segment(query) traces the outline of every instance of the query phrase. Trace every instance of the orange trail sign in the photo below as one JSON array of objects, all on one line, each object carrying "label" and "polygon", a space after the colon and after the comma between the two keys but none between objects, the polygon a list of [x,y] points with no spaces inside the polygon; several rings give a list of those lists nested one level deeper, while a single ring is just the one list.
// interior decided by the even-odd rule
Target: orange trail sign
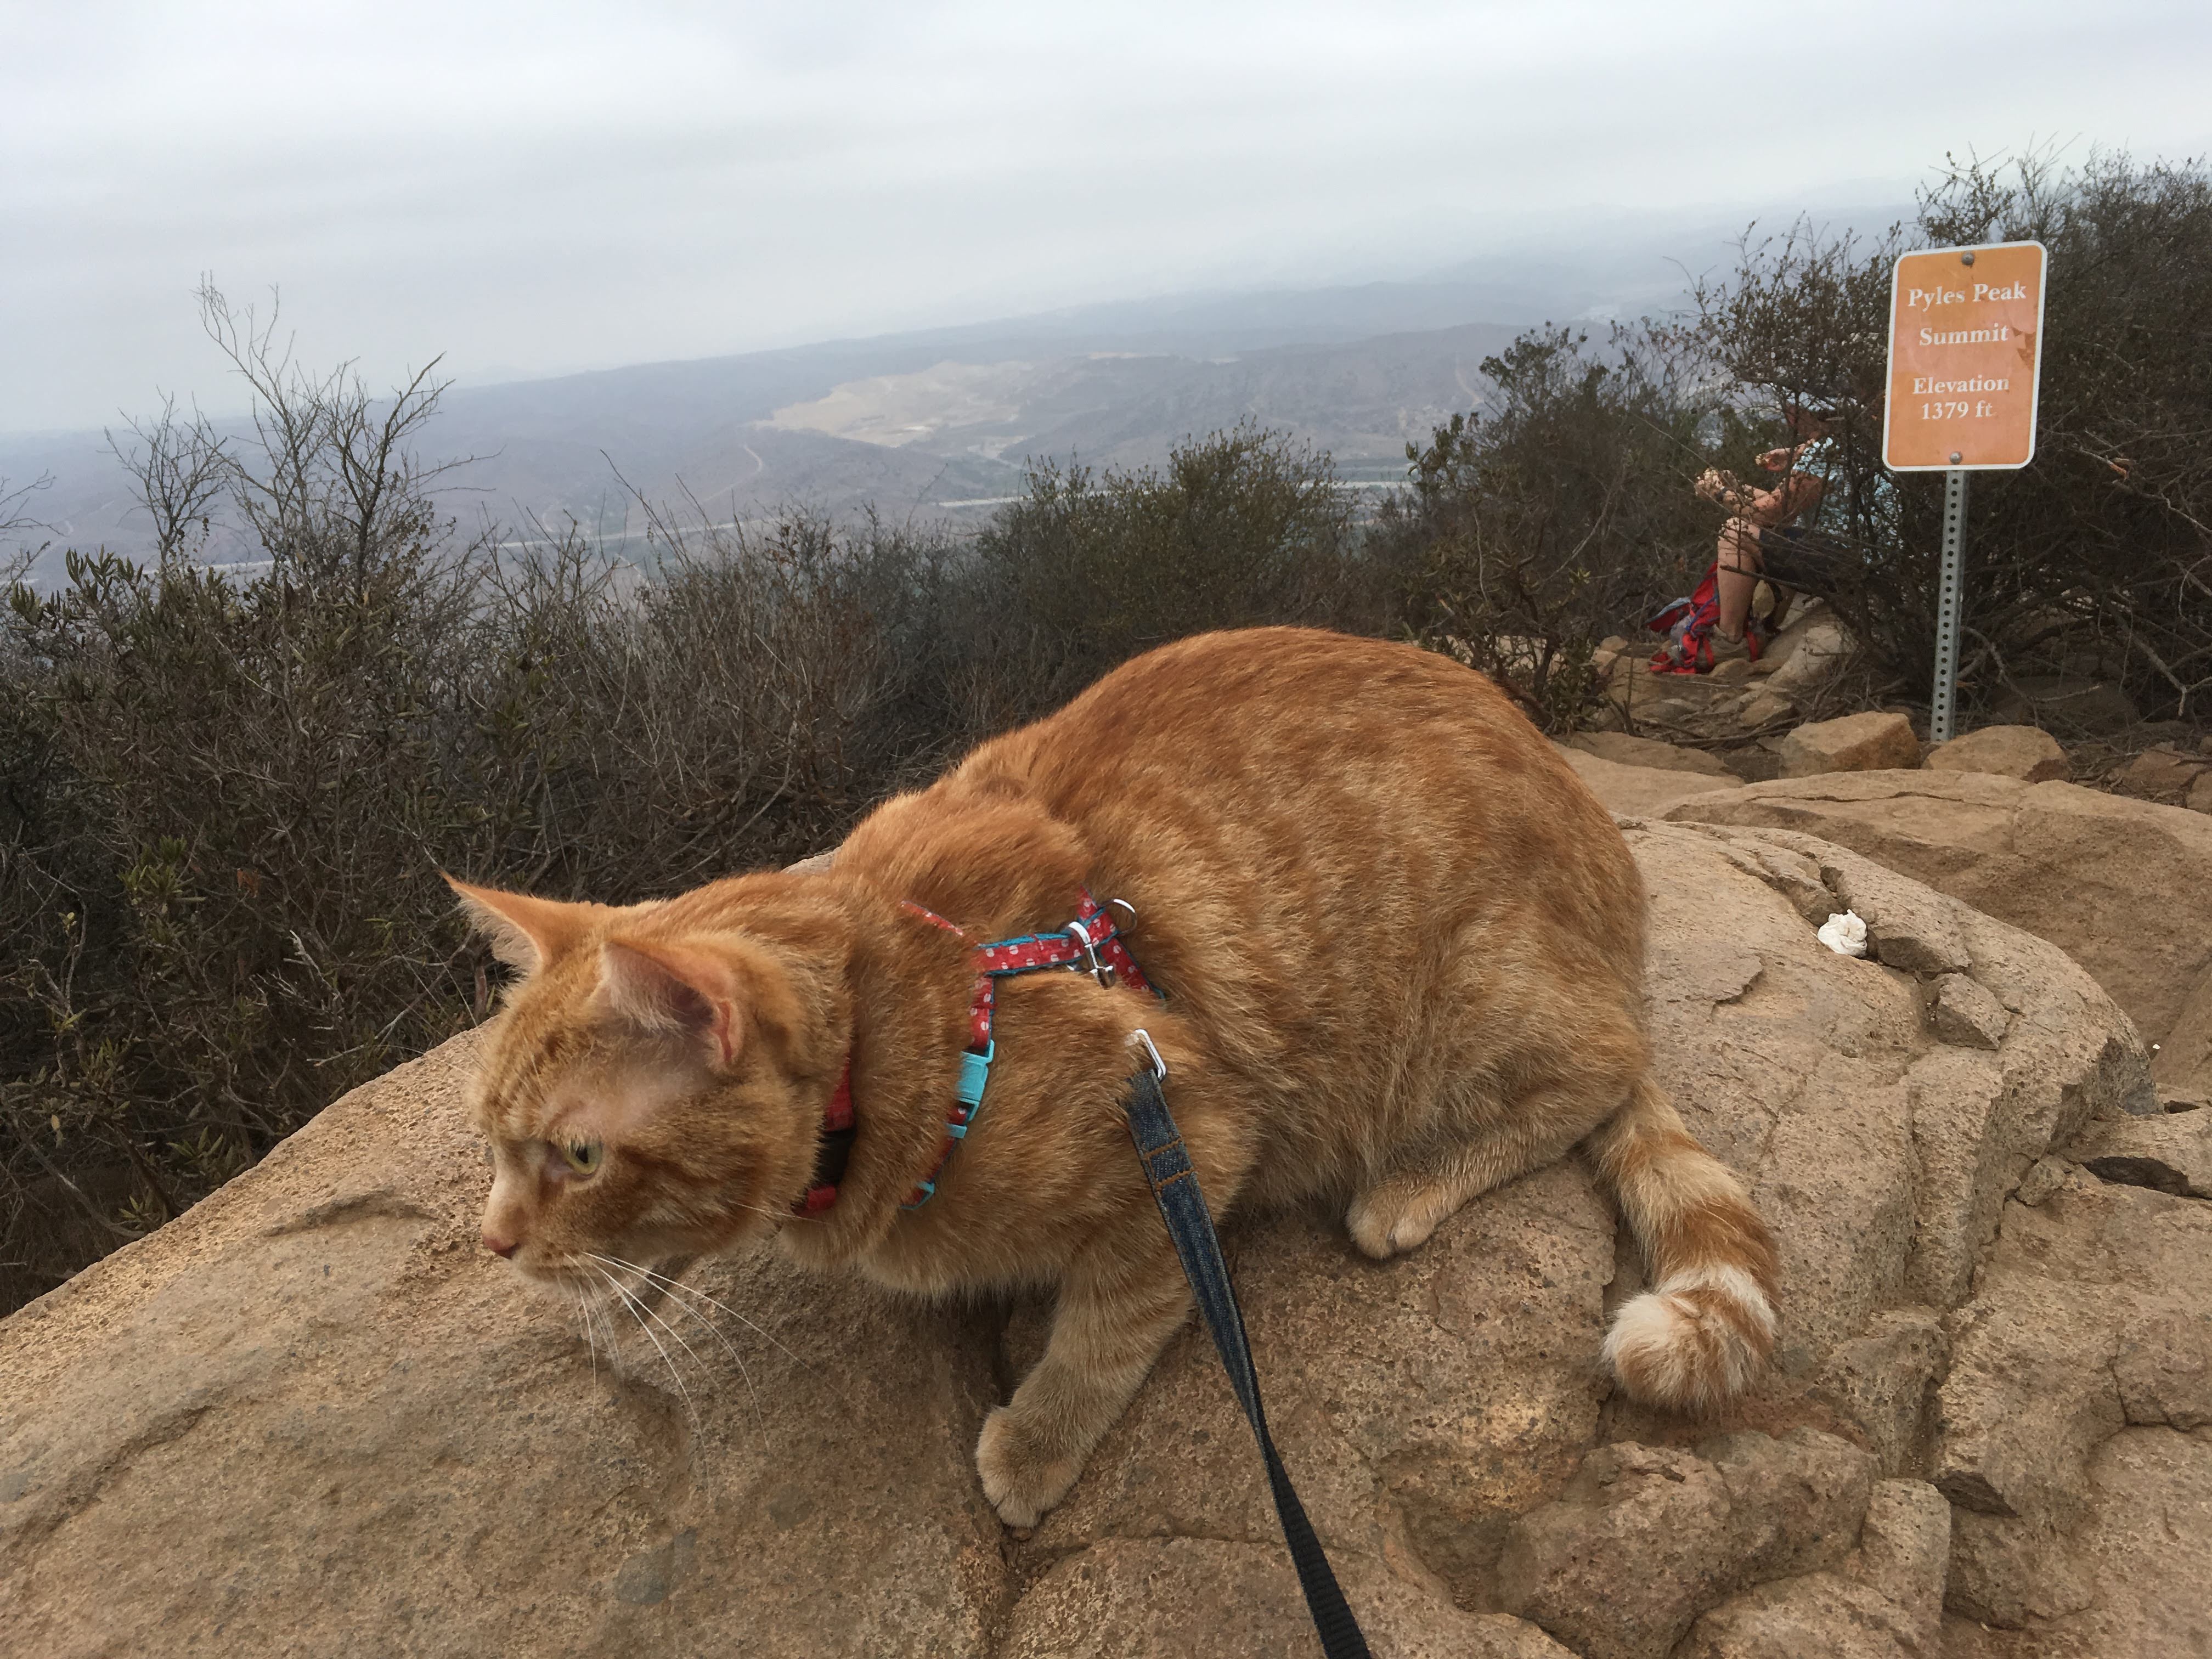
[{"label": "orange trail sign", "polygon": [[1884,431],[1884,462],[1890,470],[2019,469],[2033,458],[2045,286],[2045,252],[2040,242],[2030,241],[1901,254],[1894,267]]}]

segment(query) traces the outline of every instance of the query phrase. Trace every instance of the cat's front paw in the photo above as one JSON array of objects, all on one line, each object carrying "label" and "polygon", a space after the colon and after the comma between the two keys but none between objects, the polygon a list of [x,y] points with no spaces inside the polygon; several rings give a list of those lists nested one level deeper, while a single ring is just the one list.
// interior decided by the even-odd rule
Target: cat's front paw
[{"label": "cat's front paw", "polygon": [[1066,1494],[1081,1472],[1083,1458],[1050,1443],[1056,1437],[1024,1425],[1010,1407],[999,1407],[988,1415],[977,1445],[976,1462],[985,1494],[1004,1522],[1012,1528],[1030,1528]]},{"label": "cat's front paw", "polygon": [[1413,1249],[1426,1241],[1457,1206],[1456,1195],[1441,1182],[1399,1176],[1384,1181],[1357,1196],[1346,1214],[1346,1225],[1352,1241],[1364,1253],[1379,1261]]}]

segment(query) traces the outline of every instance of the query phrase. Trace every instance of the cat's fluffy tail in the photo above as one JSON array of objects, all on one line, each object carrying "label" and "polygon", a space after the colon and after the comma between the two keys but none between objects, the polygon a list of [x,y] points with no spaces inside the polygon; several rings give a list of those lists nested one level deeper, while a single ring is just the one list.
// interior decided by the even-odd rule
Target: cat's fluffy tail
[{"label": "cat's fluffy tail", "polygon": [[1750,1383],[1771,1348],[1777,1325],[1778,1261],[1769,1231],[1735,1176],[1689,1133],[1664,1095],[1648,1080],[1639,1081],[1621,1109],[1585,1143],[1601,1179],[1611,1188],[1640,1247],[1653,1287],[1622,1305],[1605,1340],[1603,1353],[1629,1395],[1638,1401],[1697,1413],[1723,1404]]}]

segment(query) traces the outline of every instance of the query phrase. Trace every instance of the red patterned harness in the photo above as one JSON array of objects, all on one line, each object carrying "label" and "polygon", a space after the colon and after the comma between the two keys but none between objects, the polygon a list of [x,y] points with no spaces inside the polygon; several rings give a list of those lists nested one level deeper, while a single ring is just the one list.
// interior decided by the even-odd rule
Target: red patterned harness
[{"label": "red patterned harness", "polygon": [[[961,1071],[939,1156],[929,1174],[912,1188],[901,1207],[915,1209],[933,1197],[945,1165],[980,1113],[995,1048],[993,1029],[998,980],[1056,968],[1089,972],[1104,986],[1121,982],[1157,995],[1127,946],[1121,923],[1085,889],[1074,921],[1058,933],[1026,935],[974,945],[969,954],[976,974],[969,1012],[969,1042],[961,1056]],[[834,1205],[857,1125],[852,1101],[849,1059],[823,1112],[823,1147],[814,1182],[795,1208],[801,1215],[818,1215]],[[907,911],[964,939],[965,930],[921,906],[904,901]]]}]

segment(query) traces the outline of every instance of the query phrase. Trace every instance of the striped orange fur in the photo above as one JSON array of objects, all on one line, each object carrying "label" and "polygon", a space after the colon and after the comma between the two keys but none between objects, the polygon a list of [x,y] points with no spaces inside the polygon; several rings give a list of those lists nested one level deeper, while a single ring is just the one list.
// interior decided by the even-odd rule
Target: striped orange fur
[{"label": "striped orange fur", "polygon": [[[1044,1358],[987,1421],[977,1456],[986,1493],[1010,1524],[1029,1525],[1061,1497],[1188,1311],[1187,1291],[1119,1115],[1133,1029],[1147,1027],[1170,1063],[1172,1103],[1216,1214],[1322,1198],[1342,1206],[1353,1243],[1376,1257],[1414,1248],[1467,1200],[1584,1143],[1650,1261],[1653,1289],[1623,1309],[1605,1351],[1632,1395],[1686,1410],[1715,1406],[1747,1384],[1774,1340],[1774,1249],[1738,1182],[1687,1133],[1650,1079],[1640,993],[1644,896],[1622,836],[1567,766],[1491,683],[1445,659],[1407,647],[1289,629],[1189,638],[1128,663],[1048,720],[985,744],[931,788],[889,801],[859,826],[825,869],[744,875],[636,907],[575,906],[454,884],[499,951],[524,974],[489,1036],[474,1108],[495,1154],[486,1239],[538,1281],[591,1288],[605,1260],[644,1264],[773,1237],[794,1258],[926,1294],[1042,1282],[1058,1292]],[[971,977],[962,942],[901,907],[911,899],[985,939],[1064,926],[1083,886],[1136,908],[1133,948],[1169,1003],[1060,972],[1004,981],[987,1103],[924,1207],[899,1203],[935,1160],[961,1052]],[[848,1061],[859,1131],[836,1205],[816,1218],[791,1214],[813,1170],[822,1108]]]}]

